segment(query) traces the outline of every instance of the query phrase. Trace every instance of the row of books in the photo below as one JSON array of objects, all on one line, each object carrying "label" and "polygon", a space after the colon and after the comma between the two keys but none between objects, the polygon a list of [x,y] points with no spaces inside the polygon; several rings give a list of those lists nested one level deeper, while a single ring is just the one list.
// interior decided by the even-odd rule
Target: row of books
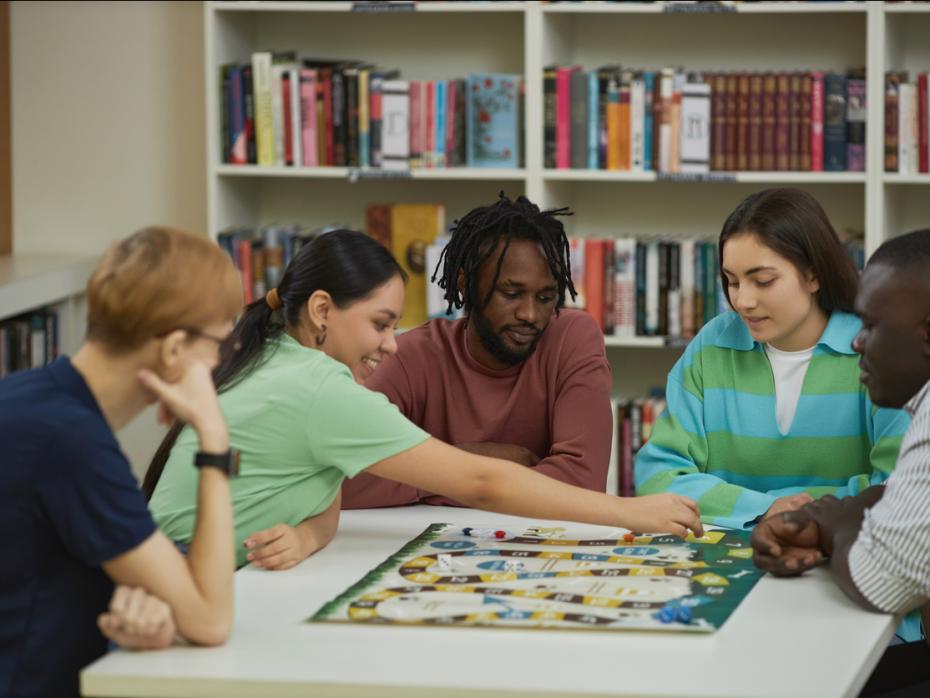
[{"label": "row of books", "polygon": [[[428,281],[438,262],[438,256],[445,244],[446,221],[445,208],[443,204],[370,204],[365,211],[365,232],[389,249],[408,276],[403,321],[403,327],[415,327],[431,317],[444,315],[440,289]],[[268,290],[277,286],[287,266],[303,245],[315,237],[347,225],[323,227],[311,230],[298,224],[273,224],[258,228],[247,226],[231,227],[217,233],[217,242],[230,256],[241,275],[244,301],[249,303],[264,296]]]},{"label": "row of books", "polygon": [[44,366],[50,363],[57,357],[59,350],[58,325],[58,315],[53,311],[48,310],[21,315],[4,321],[0,325],[0,378],[16,371]]},{"label": "row of books", "polygon": [[[638,240],[627,237],[611,238],[569,238],[572,279],[578,295],[574,300],[566,298],[566,306],[583,309],[591,315],[605,334],[620,337],[661,336],[673,341],[686,341],[693,337],[707,321],[730,308],[721,284],[716,243],[690,239],[668,240]],[[847,252],[859,271],[863,268],[865,257],[863,234],[845,230],[841,236]]]},{"label": "row of books", "polygon": [[846,74],[818,72],[687,72],[683,69],[637,70],[608,65],[587,72],[580,66],[552,66],[544,68],[544,160],[546,168],[602,169],[640,172],[701,173],[712,171],[863,171],[865,167],[866,86],[864,69]]},{"label": "row of books", "polygon": [[690,339],[708,321],[728,307],[719,282],[719,270],[715,243],[696,240],[637,240],[632,238],[588,239],[570,238],[572,278],[578,295],[574,301],[566,299],[566,306],[584,309],[593,317],[605,335],[624,337],[643,336],[662,336],[674,339]]},{"label": "row of books", "polygon": [[893,71],[885,74],[885,171],[905,174],[930,173],[930,140],[927,135],[930,128],[930,94],[928,90],[928,72],[916,74],[916,82],[909,82],[907,71]]},{"label": "row of books", "polygon": [[221,66],[222,103],[221,114],[222,154],[223,163],[297,167],[340,166],[394,170],[452,167],[518,167],[521,162],[523,86],[519,76],[506,74],[477,74],[446,80],[404,80],[397,69],[381,69],[364,61],[300,59],[295,52],[255,52],[247,64],[232,63]]},{"label": "row of books", "polygon": [[615,398],[611,400],[614,423],[614,436],[611,457],[611,470],[615,469],[617,479],[608,482],[610,493],[626,497],[635,496],[635,490],[633,472],[633,463],[636,453],[650,438],[655,421],[665,409],[664,389],[656,388],[650,396],[631,399]]}]

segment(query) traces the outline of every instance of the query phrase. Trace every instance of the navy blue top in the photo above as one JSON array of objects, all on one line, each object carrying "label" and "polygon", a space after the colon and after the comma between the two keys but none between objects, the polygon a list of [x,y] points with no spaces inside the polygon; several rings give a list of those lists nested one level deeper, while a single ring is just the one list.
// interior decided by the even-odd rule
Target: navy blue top
[{"label": "navy blue top", "polygon": [[0,381],[0,529],[4,554],[0,569],[0,696],[78,696],[78,671],[106,652],[107,642],[96,626],[96,616],[107,608],[114,585],[101,569],[101,564],[139,545],[156,530],[131,469],[86,382],[65,356],[45,368],[16,373]]}]

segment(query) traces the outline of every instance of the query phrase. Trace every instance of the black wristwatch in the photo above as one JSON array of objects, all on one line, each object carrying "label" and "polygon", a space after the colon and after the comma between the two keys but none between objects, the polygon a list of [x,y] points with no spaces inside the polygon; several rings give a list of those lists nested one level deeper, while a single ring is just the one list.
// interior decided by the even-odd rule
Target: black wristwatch
[{"label": "black wristwatch", "polygon": [[229,477],[236,477],[239,473],[239,465],[240,455],[238,451],[232,448],[224,453],[209,453],[198,451],[195,456],[194,463],[197,468],[208,467],[212,467],[217,468],[225,473]]}]

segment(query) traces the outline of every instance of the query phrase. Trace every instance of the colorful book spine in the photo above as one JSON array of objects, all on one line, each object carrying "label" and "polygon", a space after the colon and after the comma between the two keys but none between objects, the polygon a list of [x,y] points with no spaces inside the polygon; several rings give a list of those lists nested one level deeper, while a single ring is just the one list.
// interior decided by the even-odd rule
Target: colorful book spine
[{"label": "colorful book spine", "polygon": [[316,70],[305,68],[300,70],[301,120],[302,152],[302,165],[306,167],[315,167],[319,165],[318,157],[316,123]]},{"label": "colorful book spine", "polygon": [[367,167],[371,166],[370,157],[370,95],[369,86],[370,70],[360,68],[358,78],[358,98],[359,112],[358,135],[359,167]]},{"label": "colorful book spine", "polygon": [[446,167],[446,155],[445,151],[446,139],[446,81],[438,79],[435,83],[435,142],[433,162],[434,167]]},{"label": "colorful book spine", "polygon": [[645,71],[643,74],[645,110],[643,132],[643,168],[646,172],[655,170],[654,153],[654,114],[655,92],[655,73],[651,71]]},{"label": "colorful book spine", "polygon": [[598,79],[596,69],[587,72],[587,169],[598,169],[599,131],[598,118],[599,104]]},{"label": "colorful book spine", "polygon": [[558,67],[556,73],[556,105],[557,109],[556,132],[556,167],[560,169],[567,169],[571,167],[571,159],[570,155],[571,141],[570,127],[571,121],[571,76],[572,68],[566,67]]},{"label": "colorful book spine", "polygon": [[820,71],[812,71],[811,76],[811,96],[810,131],[811,171],[824,171],[824,73]]},{"label": "colorful book spine", "polygon": [[267,52],[261,52],[252,54],[252,66],[255,112],[257,164],[263,166],[274,166],[274,144],[271,63],[271,54]]},{"label": "colorful book spine", "polygon": [[846,171],[846,75],[834,73],[827,73],[824,79],[825,104],[824,109],[824,171]]},{"label": "colorful book spine", "polygon": [[849,77],[846,82],[846,171],[865,171],[866,109],[866,82],[864,78],[854,77]]}]

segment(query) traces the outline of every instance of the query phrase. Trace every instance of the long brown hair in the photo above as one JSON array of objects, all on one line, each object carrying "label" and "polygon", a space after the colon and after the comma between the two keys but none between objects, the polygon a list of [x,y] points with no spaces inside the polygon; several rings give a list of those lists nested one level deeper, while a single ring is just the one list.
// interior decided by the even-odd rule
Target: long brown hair
[{"label": "long brown hair", "polygon": [[819,289],[815,294],[819,307],[828,314],[836,310],[853,313],[853,304],[859,281],[858,272],[819,202],[810,193],[798,188],[771,188],[750,195],[741,202],[725,221],[718,242],[718,258],[723,288],[729,302],[729,286],[723,271],[723,252],[725,241],[739,234],[753,234],[762,243],[793,263],[799,271],[812,273],[819,283]]}]

